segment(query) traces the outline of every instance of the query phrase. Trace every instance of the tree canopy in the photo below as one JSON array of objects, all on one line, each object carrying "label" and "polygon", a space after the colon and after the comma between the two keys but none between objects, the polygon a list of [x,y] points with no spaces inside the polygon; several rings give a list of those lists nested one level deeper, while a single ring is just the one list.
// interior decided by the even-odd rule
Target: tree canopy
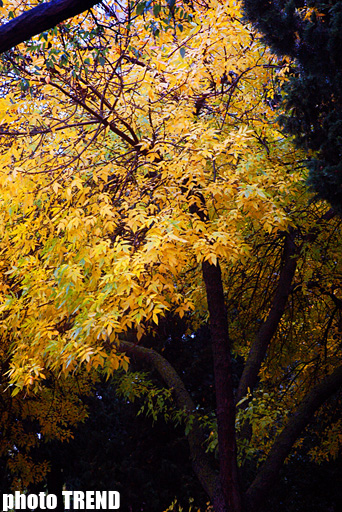
[{"label": "tree canopy", "polygon": [[[118,392],[127,397],[145,396],[145,409],[156,418],[160,414],[185,427],[194,472],[216,512],[259,511],[283,464],[309,434],[322,436],[322,446],[309,446],[312,458],[336,457],[341,447],[340,420],[328,411],[339,405],[342,374],[340,347],[341,313],[340,281],[341,275],[340,219],[322,203],[312,203],[305,186],[305,156],[281,130],[277,122],[277,98],[287,77],[288,63],[274,55],[245,21],[235,1],[212,0],[209,4],[143,2],[97,9],[62,23],[3,54],[1,68],[2,94],[0,98],[0,232],[0,318],[2,385],[6,389],[3,411],[12,403],[11,413],[1,417],[6,438],[1,455],[11,454],[12,468],[20,475],[15,485],[27,486],[44,477],[49,468],[44,462],[24,477],[31,450],[45,440],[72,438],[74,425],[88,415],[83,398],[92,394],[99,378],[113,379]],[[207,342],[212,349],[216,412],[209,403],[201,407],[176,357],[167,359],[167,347],[179,338],[183,342],[205,325],[209,327]],[[129,369],[132,359],[159,376],[158,387],[147,385]],[[315,414],[326,427],[326,436],[312,420]],[[249,461],[254,464],[253,476],[245,476]],[[25,435],[23,426],[28,418],[33,424]],[[217,452],[217,465],[208,451]],[[244,368],[236,372],[238,359]]]}]

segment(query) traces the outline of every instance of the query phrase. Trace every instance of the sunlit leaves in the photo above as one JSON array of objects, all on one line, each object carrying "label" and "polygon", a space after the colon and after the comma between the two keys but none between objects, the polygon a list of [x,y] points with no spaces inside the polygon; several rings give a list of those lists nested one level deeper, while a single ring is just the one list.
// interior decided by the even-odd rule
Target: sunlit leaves
[{"label": "sunlit leaves", "polygon": [[[91,17],[71,22],[42,35],[25,47],[26,59],[19,55],[15,65],[5,60],[3,69],[11,78],[3,98],[1,125],[3,139],[1,188],[4,270],[16,287],[15,296],[2,302],[2,333],[16,329],[18,344],[13,346],[11,378],[19,387],[37,380],[49,366],[67,373],[81,366],[101,368],[108,372],[128,363],[114,352],[120,337],[132,331],[139,340],[167,311],[196,320],[201,262],[247,262],[251,248],[246,235],[251,226],[271,233],[285,229],[292,221],[286,213],[297,183],[296,154],[275,128],[274,114],[266,101],[276,79],[277,61],[240,20],[236,4],[216,2],[188,14],[177,5],[148,9],[145,2],[137,4],[137,17],[129,30],[123,25],[112,25],[100,10],[97,14],[104,24],[100,32]],[[162,28],[170,9],[178,21],[173,30]],[[151,26],[160,33],[151,37]],[[24,79],[29,85],[24,90],[21,85]],[[191,281],[186,277],[191,269]]]}]

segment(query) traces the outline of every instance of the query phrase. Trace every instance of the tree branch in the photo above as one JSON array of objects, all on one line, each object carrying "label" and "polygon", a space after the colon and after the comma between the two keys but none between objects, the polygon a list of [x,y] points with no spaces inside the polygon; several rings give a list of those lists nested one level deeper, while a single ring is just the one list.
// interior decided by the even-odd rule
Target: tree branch
[{"label": "tree branch", "polygon": [[[101,123],[108,128],[131,146],[137,148],[139,140],[134,133],[135,138],[134,139],[130,137],[121,130],[115,126],[114,121],[109,121],[97,112],[85,102],[82,98],[68,92],[61,87],[58,83],[54,82],[50,82],[50,86],[52,86],[59,90],[65,95],[71,99],[77,104],[94,117],[97,121]],[[128,126],[126,122],[123,122],[124,126]],[[132,132],[131,128],[129,132]]]},{"label": "tree branch", "polygon": [[28,135],[32,137],[38,135],[42,135],[50,133],[53,133],[57,131],[69,129],[69,128],[85,126],[90,125],[98,124],[101,122],[98,120],[90,120],[92,121],[78,122],[70,124],[64,124],[60,126],[56,125],[46,128],[33,127],[30,131],[19,131],[21,130],[13,131],[9,131],[5,129],[3,130],[0,129],[0,136],[17,137],[22,136],[26,136]]},{"label": "tree branch", "polygon": [[[268,317],[262,325],[250,350],[239,384],[236,396],[237,404],[247,393],[249,387],[252,390],[256,383],[259,371],[266,354],[269,345],[276,332],[280,321],[285,310],[288,298],[292,288],[292,283],[295,273],[300,250],[296,245],[294,241],[296,232],[292,228],[286,235],[283,256],[284,263],[280,273],[278,285]],[[323,223],[336,217],[335,209],[331,208],[317,220],[316,224],[305,237],[305,241],[313,243],[316,240]]]},{"label": "tree branch", "polygon": [[169,388],[172,389],[177,406],[189,415],[194,415],[195,417],[192,427],[188,435],[188,439],[194,472],[213,503],[217,498],[218,477],[212,468],[208,457],[203,446],[204,439],[205,440],[203,431],[196,417],[196,407],[190,395],[186,389],[183,382],[171,364],[161,355],[152,349],[146,348],[127,341],[121,340],[117,350],[133,355],[139,359],[147,363],[155,369]]},{"label": "tree branch", "polygon": [[236,397],[237,403],[247,394],[248,388],[253,389],[256,383],[260,367],[265,357],[267,349],[278,327],[281,318],[284,312],[289,295],[291,291],[292,282],[296,269],[298,257],[298,249],[294,242],[295,232],[292,230],[286,233],[284,249],[284,263],[280,273],[278,284],[270,311],[267,318],[261,327],[252,345],[241,377]]},{"label": "tree branch", "polygon": [[273,446],[265,462],[247,491],[246,496],[246,510],[253,512],[257,512],[270,489],[274,484],[278,476],[279,471],[290,452],[294,443],[304,429],[309,423],[314,414],[322,404],[342,386],[342,365],[313,388],[302,401],[295,413],[291,417],[281,433],[276,438]]},{"label": "tree branch", "polygon": [[50,2],[41,4],[27,11],[4,25],[0,27],[0,54],[44,31],[51,29],[59,23],[77,15],[89,9],[100,2],[100,0],[53,0]]}]

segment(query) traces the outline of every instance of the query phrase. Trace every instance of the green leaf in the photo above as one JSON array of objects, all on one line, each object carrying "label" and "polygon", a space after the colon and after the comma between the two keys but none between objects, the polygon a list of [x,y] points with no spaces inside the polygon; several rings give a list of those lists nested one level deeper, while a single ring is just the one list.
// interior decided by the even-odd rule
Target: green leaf
[{"label": "green leaf", "polygon": [[179,51],[180,51],[181,58],[182,57],[184,59],[186,53],[186,49],[183,47],[182,48],[181,47]]},{"label": "green leaf", "polygon": [[29,88],[29,82],[27,80],[23,79],[22,79],[20,83],[20,87],[22,91],[27,91]]},{"label": "green leaf", "polygon": [[161,6],[162,7],[160,4],[156,4],[155,6],[154,4],[153,11],[154,16],[158,16],[161,10]]},{"label": "green leaf", "polygon": [[146,6],[146,2],[142,2],[140,3],[139,3],[136,9],[136,11],[137,15],[141,15],[144,11]]}]

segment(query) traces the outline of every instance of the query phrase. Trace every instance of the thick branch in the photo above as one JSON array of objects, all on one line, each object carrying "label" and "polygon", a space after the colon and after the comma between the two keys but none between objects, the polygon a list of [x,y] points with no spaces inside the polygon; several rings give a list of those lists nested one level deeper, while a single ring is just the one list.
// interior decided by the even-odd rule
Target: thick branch
[{"label": "thick branch", "polygon": [[196,418],[196,409],[194,403],[183,382],[171,364],[161,355],[152,349],[145,348],[130,342],[120,340],[120,344],[118,350],[133,355],[137,358],[147,363],[157,371],[168,387],[172,390],[178,407],[183,410],[189,415],[195,415],[195,419],[191,430],[188,435],[188,439],[192,460],[193,468],[203,488],[204,488],[212,502],[215,502],[216,491],[218,483],[218,478],[211,466],[207,455],[203,446],[204,438],[203,432]]},{"label": "thick branch", "polygon": [[267,459],[261,468],[256,478],[249,488],[246,494],[246,509],[252,512],[256,512],[259,510],[263,500],[277,479],[279,471],[290,452],[294,443],[320,406],[342,386],[342,366],[340,366],[307,394],[283,430],[276,439]]},{"label": "thick branch", "polygon": [[278,284],[270,311],[267,318],[261,327],[252,345],[240,380],[236,398],[238,403],[247,393],[249,387],[252,390],[256,383],[260,367],[265,357],[267,349],[277,329],[282,316],[284,312],[289,295],[291,291],[292,283],[296,270],[298,255],[298,249],[294,242],[294,232],[292,231],[286,234],[284,250],[284,263],[280,273]]},{"label": "thick branch", "polygon": [[56,26],[57,24],[77,15],[99,3],[101,0],[54,0],[50,2],[41,4],[29,10],[11,21],[0,27],[0,54],[23,42],[42,32],[50,29]]},{"label": "thick branch", "polygon": [[[278,285],[268,317],[262,325],[250,350],[243,373],[240,380],[236,398],[237,403],[247,394],[248,388],[252,390],[256,383],[259,371],[266,354],[269,345],[276,332],[280,321],[285,310],[288,298],[292,288],[292,283],[295,273],[300,250],[294,242],[295,232],[292,228],[286,235],[283,257],[284,262],[281,270]],[[305,238],[306,242],[314,242],[316,239],[324,222],[329,221],[336,216],[336,212],[331,208],[319,219],[317,220],[316,224],[307,234]]]}]

